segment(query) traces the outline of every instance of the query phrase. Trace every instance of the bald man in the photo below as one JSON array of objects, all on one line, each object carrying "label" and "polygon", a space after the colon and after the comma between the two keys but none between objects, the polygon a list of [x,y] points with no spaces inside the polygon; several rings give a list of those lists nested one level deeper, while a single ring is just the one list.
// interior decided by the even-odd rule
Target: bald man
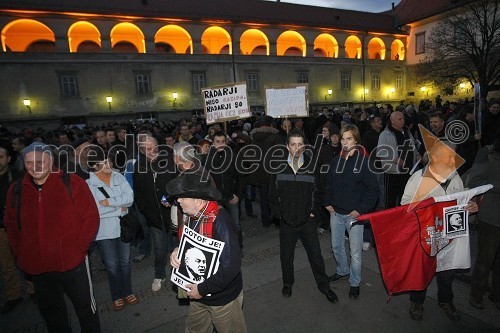
[{"label": "bald man", "polygon": [[205,255],[199,248],[192,247],[186,251],[185,258],[186,269],[189,276],[193,281],[202,282],[206,279],[204,276],[206,272],[207,264],[207,260]]},{"label": "bald man", "polygon": [[415,145],[415,140],[408,128],[405,125],[404,116],[402,112],[397,111],[390,114],[390,122],[383,132],[379,135],[378,145],[376,155],[380,160],[384,176],[385,198],[385,208],[392,208],[398,206],[401,200],[404,190],[405,185],[410,177],[409,173],[417,161],[420,156]]}]

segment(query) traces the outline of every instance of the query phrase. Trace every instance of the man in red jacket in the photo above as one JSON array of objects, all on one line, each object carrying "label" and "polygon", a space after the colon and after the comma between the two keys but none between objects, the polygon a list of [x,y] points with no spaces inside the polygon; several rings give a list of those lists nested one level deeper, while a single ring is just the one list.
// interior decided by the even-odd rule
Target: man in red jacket
[{"label": "man in red jacket", "polygon": [[59,170],[53,168],[53,157],[51,147],[36,141],[22,151],[27,175],[19,182],[15,182],[8,191],[4,222],[12,251],[18,266],[23,271],[32,275],[35,288],[37,305],[49,332],[71,332],[71,327],[68,318],[68,313],[64,298],[64,292],[73,304],[80,322],[81,332],[100,332],[100,324],[95,300],[93,294],[86,254],[99,226],[99,214],[93,197],[85,181],[77,176],[66,174]]}]

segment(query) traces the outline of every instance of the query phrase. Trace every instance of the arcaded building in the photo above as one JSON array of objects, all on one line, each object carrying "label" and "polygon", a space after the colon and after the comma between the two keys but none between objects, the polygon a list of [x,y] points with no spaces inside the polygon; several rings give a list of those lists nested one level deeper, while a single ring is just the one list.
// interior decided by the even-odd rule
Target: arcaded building
[{"label": "arcaded building", "polygon": [[0,55],[0,122],[11,124],[22,120],[40,123],[98,123],[104,121],[156,117],[166,119],[193,112],[202,113],[203,105],[200,90],[205,87],[237,82],[246,82],[249,105],[253,111],[265,111],[265,86],[307,83],[310,107],[346,105],[359,105],[375,101],[395,103],[408,98],[408,93],[416,89],[407,85],[407,62],[411,31],[408,25],[399,25],[393,11],[382,13],[370,13],[256,0],[226,0],[210,1],[188,0],[106,0],[18,1],[0,1],[1,50]]}]

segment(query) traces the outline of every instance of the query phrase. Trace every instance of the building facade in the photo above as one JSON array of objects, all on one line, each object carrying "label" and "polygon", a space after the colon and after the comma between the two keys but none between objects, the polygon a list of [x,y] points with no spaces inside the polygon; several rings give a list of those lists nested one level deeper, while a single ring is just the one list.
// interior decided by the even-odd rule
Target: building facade
[{"label": "building facade", "polygon": [[0,121],[7,123],[23,121],[80,123],[107,120],[125,120],[153,116],[165,119],[193,112],[202,113],[203,105],[200,92],[202,88],[235,82],[247,82],[248,103],[254,111],[265,111],[265,86],[301,83],[308,83],[308,97],[311,108],[340,105],[346,103],[399,102],[407,97],[407,48],[411,43],[407,29],[395,28],[394,16],[389,13],[377,14],[254,0],[223,0],[215,2],[150,0],[127,2],[111,0],[105,2],[68,0],[64,2],[49,1],[0,1],[0,22],[2,49],[0,53]]}]

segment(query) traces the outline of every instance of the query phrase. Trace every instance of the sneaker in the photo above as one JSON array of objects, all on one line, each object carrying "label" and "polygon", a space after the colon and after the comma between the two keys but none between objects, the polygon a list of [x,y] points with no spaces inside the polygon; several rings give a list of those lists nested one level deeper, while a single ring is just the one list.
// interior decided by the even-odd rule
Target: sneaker
[{"label": "sneaker", "polygon": [[137,263],[143,260],[146,256],[147,255],[141,254],[138,255],[133,258],[133,262]]},{"label": "sneaker", "polygon": [[484,309],[484,306],[482,297],[480,298],[475,297],[471,295],[468,300],[470,305],[477,309],[481,309],[480,310]]},{"label": "sneaker", "polygon": [[5,302],[5,303],[1,308],[0,312],[3,314],[5,314],[11,312],[16,306],[22,302],[22,298],[20,297],[18,298],[13,300],[9,300]]},{"label": "sneaker", "polygon": [[162,286],[162,283],[166,280],[164,279],[156,279],[156,277],[153,281],[152,286],[151,288],[153,292],[157,292],[161,290]]},{"label": "sneaker", "polygon": [[349,298],[355,300],[359,298],[360,291],[360,287],[355,287],[351,286],[349,292]]},{"label": "sneaker", "polygon": [[457,309],[456,309],[452,303],[439,303],[439,307],[445,311],[446,316],[450,319],[454,321],[456,321],[460,320],[460,314]]},{"label": "sneaker", "polygon": [[371,248],[371,244],[368,242],[363,242],[362,247],[363,251],[367,251]]},{"label": "sneaker", "polygon": [[423,305],[412,302],[411,302],[409,310],[409,315],[411,319],[417,321],[421,321],[423,318]]},{"label": "sneaker", "polygon": [[319,229],[318,227],[318,234],[322,235],[326,233],[326,230],[325,229],[320,227]]}]

